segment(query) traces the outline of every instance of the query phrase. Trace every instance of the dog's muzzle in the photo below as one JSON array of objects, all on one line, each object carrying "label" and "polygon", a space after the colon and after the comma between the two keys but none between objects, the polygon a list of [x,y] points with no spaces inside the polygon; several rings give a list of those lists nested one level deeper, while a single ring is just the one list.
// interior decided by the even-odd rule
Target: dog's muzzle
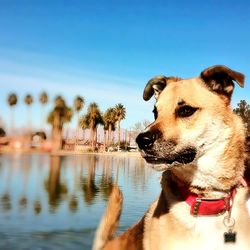
[{"label": "dog's muzzle", "polygon": [[163,164],[167,165],[178,164],[187,164],[193,162],[196,156],[197,152],[194,147],[188,146],[182,148],[178,150],[176,150],[177,143],[172,140],[165,141],[161,136],[160,131],[152,131],[148,130],[148,131],[141,133],[137,136],[136,141],[144,159],[151,164]]}]

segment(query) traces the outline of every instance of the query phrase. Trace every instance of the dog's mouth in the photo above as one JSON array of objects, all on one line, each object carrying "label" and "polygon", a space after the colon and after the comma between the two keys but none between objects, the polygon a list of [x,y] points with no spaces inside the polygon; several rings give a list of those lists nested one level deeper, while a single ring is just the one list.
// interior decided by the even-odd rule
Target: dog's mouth
[{"label": "dog's mouth", "polygon": [[143,155],[144,158],[148,163],[153,164],[162,164],[171,165],[176,163],[183,164],[187,164],[193,162],[196,156],[196,152],[197,153],[195,149],[187,149],[177,154],[164,158],[163,157],[159,157],[149,154],[147,154]]}]

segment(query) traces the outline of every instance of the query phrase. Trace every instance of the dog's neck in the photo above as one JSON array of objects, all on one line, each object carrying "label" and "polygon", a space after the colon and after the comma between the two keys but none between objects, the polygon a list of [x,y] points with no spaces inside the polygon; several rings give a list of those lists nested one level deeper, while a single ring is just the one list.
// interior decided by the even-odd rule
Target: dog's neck
[{"label": "dog's neck", "polygon": [[162,186],[163,192],[165,196],[177,202],[183,202],[187,203],[190,207],[190,214],[194,216],[215,216],[223,214],[226,212],[230,213],[234,202],[234,198],[236,193],[236,186],[226,192],[219,190],[202,190],[198,188],[194,188],[184,183],[180,180],[172,173],[168,171],[165,171],[162,177]]},{"label": "dog's neck", "polygon": [[198,196],[209,199],[217,199],[224,198],[236,185],[228,189],[220,189],[209,187],[203,187],[192,185],[192,183],[187,181],[184,181],[178,177],[178,173],[177,175],[172,171],[165,171],[162,176],[162,179],[161,184],[163,189],[166,190],[170,191],[172,193],[176,196],[182,198],[182,193],[192,193]]}]

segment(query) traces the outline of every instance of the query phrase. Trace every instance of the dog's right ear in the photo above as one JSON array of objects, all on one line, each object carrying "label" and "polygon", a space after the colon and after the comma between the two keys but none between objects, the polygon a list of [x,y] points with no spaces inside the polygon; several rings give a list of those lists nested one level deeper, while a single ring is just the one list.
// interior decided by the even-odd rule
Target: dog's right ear
[{"label": "dog's right ear", "polygon": [[146,102],[147,101],[154,95],[156,99],[157,100],[159,96],[162,91],[167,85],[170,82],[175,82],[181,80],[181,78],[173,77],[159,76],[157,76],[148,81],[147,85],[145,87],[143,94],[143,98]]}]

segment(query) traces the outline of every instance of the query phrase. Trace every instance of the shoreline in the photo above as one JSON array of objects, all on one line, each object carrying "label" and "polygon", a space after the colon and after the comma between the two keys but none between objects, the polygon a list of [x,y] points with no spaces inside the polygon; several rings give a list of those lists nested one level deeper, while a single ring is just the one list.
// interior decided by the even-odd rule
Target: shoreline
[{"label": "shoreline", "polygon": [[10,149],[4,148],[6,149],[0,149],[0,154],[35,154],[39,153],[44,154],[48,154],[52,156],[60,156],[79,155],[91,154],[102,155],[122,156],[130,156],[137,157],[141,157],[141,155],[139,151],[133,152],[126,151],[118,152],[97,152],[77,151],[63,150],[53,151],[49,151],[38,149],[25,149],[15,150],[8,148]]}]

